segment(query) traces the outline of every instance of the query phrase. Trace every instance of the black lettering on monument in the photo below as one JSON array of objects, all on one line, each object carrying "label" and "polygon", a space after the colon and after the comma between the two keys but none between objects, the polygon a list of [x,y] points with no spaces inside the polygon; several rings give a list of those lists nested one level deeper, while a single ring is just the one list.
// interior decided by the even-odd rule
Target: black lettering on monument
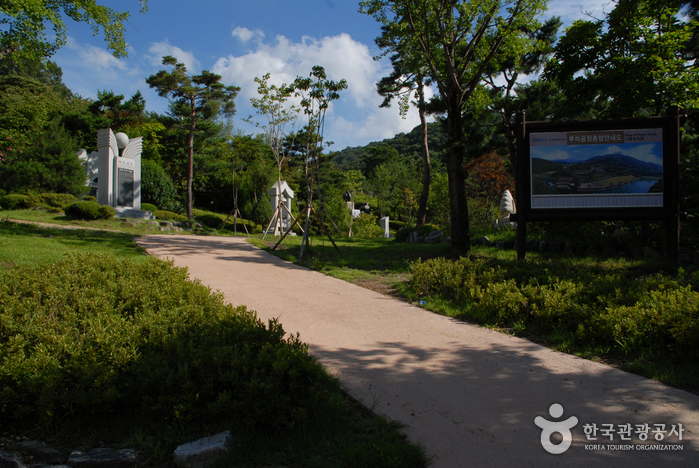
[{"label": "black lettering on monument", "polygon": [[134,197],[134,171],[128,169],[118,168],[118,190],[119,188],[117,204],[119,206],[129,206],[133,207]]}]

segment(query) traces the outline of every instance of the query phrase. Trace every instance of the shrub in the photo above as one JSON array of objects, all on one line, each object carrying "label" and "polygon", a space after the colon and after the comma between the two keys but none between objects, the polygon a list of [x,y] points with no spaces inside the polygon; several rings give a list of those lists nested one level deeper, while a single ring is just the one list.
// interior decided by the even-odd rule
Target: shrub
[{"label": "shrub", "polygon": [[170,178],[162,167],[155,162],[147,159],[142,161],[142,178],[141,182],[142,192],[142,201],[163,207],[165,209],[164,205],[173,200],[177,194],[176,188]]},{"label": "shrub", "polygon": [[203,214],[195,215],[194,219],[202,224],[207,227],[213,229],[217,229],[221,228],[224,220],[224,218],[212,213]]},{"label": "shrub", "polygon": [[80,198],[82,199],[80,200],[85,201],[90,201],[97,202],[97,201],[96,197],[92,196],[84,196]]},{"label": "shrub", "polygon": [[75,196],[70,194],[44,193],[38,197],[41,203],[49,207],[54,208],[62,208],[69,204],[73,203],[77,200]]},{"label": "shrub", "polygon": [[186,216],[168,211],[164,210],[157,210],[153,212],[157,220],[158,219],[168,221],[188,221],[188,218]]},{"label": "shrub", "polygon": [[5,210],[25,209],[31,207],[28,203],[29,198],[27,195],[17,194],[10,194],[0,198],[0,207]]},{"label": "shrub", "polygon": [[316,391],[332,381],[295,335],[284,339],[284,329],[273,319],[266,325],[243,306],[235,307],[224,302],[222,295],[188,278],[188,270],[154,258],[144,265],[105,256],[74,255],[54,264],[0,270],[0,402],[0,418],[39,424],[62,424],[67,416],[74,417],[116,414],[127,411],[144,417],[175,423],[193,421],[200,422],[235,417],[243,424],[276,427],[302,422]]},{"label": "shrub", "polygon": [[352,226],[352,232],[355,237],[381,237],[383,233],[378,223],[376,216],[370,215],[362,212],[359,217],[354,219]]},{"label": "shrub", "polygon": [[65,207],[65,215],[71,218],[86,220],[92,220],[109,219],[115,215],[115,211],[112,207],[98,204],[100,203],[89,201],[76,202]]},{"label": "shrub", "polygon": [[149,203],[141,203],[141,210],[154,212],[158,210],[157,206],[154,205]]},{"label": "shrub", "polygon": [[274,212],[272,208],[270,200],[265,197],[263,197],[253,204],[251,212],[249,216],[250,220],[257,224],[263,225],[263,230],[268,225],[272,218]]},{"label": "shrub", "polygon": [[561,332],[631,355],[666,354],[677,356],[695,351],[699,346],[699,292],[696,291],[699,273],[677,279],[658,276],[637,278],[630,270],[606,271],[586,268],[578,269],[567,263],[536,265],[512,263],[501,266],[495,260],[461,258],[455,261],[440,258],[412,263],[410,285],[417,296],[439,296],[463,306],[464,314],[483,323],[507,327],[523,324],[533,333],[542,334]]},{"label": "shrub", "polygon": [[173,200],[171,200],[161,206],[161,210],[168,211],[179,214],[183,214],[184,212],[184,208],[180,202]]}]

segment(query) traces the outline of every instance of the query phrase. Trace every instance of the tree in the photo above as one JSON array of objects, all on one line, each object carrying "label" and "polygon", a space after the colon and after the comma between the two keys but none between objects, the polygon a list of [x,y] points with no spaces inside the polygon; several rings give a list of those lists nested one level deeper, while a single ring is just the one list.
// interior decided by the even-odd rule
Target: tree
[{"label": "tree", "polygon": [[377,84],[377,92],[385,98],[380,107],[389,107],[392,99],[399,99],[399,113],[404,119],[408,112],[411,94],[418,100],[414,103],[418,109],[422,135],[421,142],[421,151],[423,162],[423,173],[422,186],[417,215],[417,225],[425,225],[431,175],[431,164],[428,137],[428,127],[426,117],[426,107],[424,87],[430,84],[426,77],[428,70],[418,61],[407,61],[408,54],[399,52],[398,48],[401,44],[399,38],[392,35],[392,29],[384,26],[382,35],[376,41],[381,48],[387,51],[392,51],[391,61],[393,66],[393,72],[388,76],[381,79]]},{"label": "tree", "polygon": [[[316,65],[312,69],[308,78],[297,77],[294,84],[298,96],[302,98],[301,105],[308,120],[307,146],[304,163],[307,191],[307,210],[304,236],[299,255],[299,260],[303,258],[304,246],[310,246],[308,235],[313,196],[313,185],[315,177],[318,173],[323,156],[325,117],[331,101],[339,99],[339,92],[347,88],[347,81],[343,78],[338,82],[328,80],[324,68]],[[321,207],[323,206],[321,191]],[[309,164],[312,168],[309,174]]]},{"label": "tree", "polygon": [[531,30],[537,23],[535,19],[544,9],[545,0],[517,0],[513,2],[493,0],[366,0],[360,3],[361,11],[373,16],[391,31],[398,41],[397,52],[422,65],[429,71],[429,76],[436,87],[440,106],[445,115],[444,124],[447,135],[446,162],[448,171],[452,233],[452,249],[460,254],[470,250],[470,231],[467,198],[465,188],[466,172],[464,168],[464,123],[462,112],[481,84],[486,73],[498,59],[498,53],[502,50],[515,50],[530,41],[522,31]]},{"label": "tree", "polygon": [[492,101],[490,106],[491,110],[497,113],[501,120],[501,127],[506,140],[509,157],[509,164],[516,174],[516,137],[514,117],[516,113],[526,108],[520,107],[521,103],[517,98],[516,88],[519,78],[523,75],[530,75],[540,72],[544,65],[552,53],[558,30],[562,24],[560,17],[554,16],[546,21],[541,27],[522,31],[529,39],[526,51],[519,48],[503,51],[498,60],[492,64],[493,68],[489,72],[485,80],[491,89]]},{"label": "tree", "polygon": [[[64,15],[77,22],[85,22],[91,26],[94,35],[99,34],[101,28],[109,48],[117,58],[127,55],[127,45],[123,36],[124,30],[123,24],[131,16],[128,11],[120,12],[99,4],[94,0],[2,0],[0,4],[0,58],[11,54],[16,57],[26,57],[36,59],[49,57],[65,44],[67,28],[63,20]],[[147,0],[138,0],[143,14],[147,9]],[[46,31],[46,25],[51,25],[53,32],[50,38]]]},{"label": "tree", "polygon": [[622,117],[662,115],[671,104],[682,107],[695,106],[699,98],[699,73],[690,45],[693,34],[699,29],[699,21],[681,18],[679,12],[680,2],[663,0],[619,0],[613,10],[607,14],[605,20],[576,21],[560,39],[553,58],[546,67],[544,77],[553,80],[563,89],[568,107],[583,112],[592,106],[601,108],[602,117]]},{"label": "tree", "polygon": [[[267,73],[261,78],[256,77],[255,81],[258,85],[258,93],[261,98],[252,98],[251,103],[258,113],[268,121],[266,125],[252,121],[252,115],[246,120],[265,130],[264,138],[272,150],[277,166],[277,180],[278,186],[281,190],[281,174],[283,165],[286,159],[283,149],[286,127],[296,121],[298,110],[297,106],[289,105],[288,101],[294,92],[294,87],[283,83],[280,87],[268,84],[272,74]],[[284,206],[280,199],[277,210],[270,221],[274,220],[275,232],[282,219]]]},{"label": "tree", "polygon": [[32,137],[27,139],[23,144],[15,141],[8,137],[3,140],[0,149],[0,189],[10,192],[24,190],[29,190],[41,192],[66,193],[77,195],[86,192],[85,179],[85,168],[77,156],[75,142],[64,128],[58,124],[57,118],[46,126],[31,133]]},{"label": "tree", "polygon": [[172,112],[181,115],[186,118],[189,124],[188,150],[187,157],[187,195],[186,206],[188,218],[192,219],[192,200],[194,172],[193,168],[194,150],[194,136],[198,120],[212,120],[220,115],[231,116],[235,113],[234,99],[241,88],[234,86],[226,86],[220,83],[221,76],[205,70],[199,75],[190,76],[184,64],[179,62],[172,56],[165,56],[162,61],[163,65],[175,66],[172,71],[161,70],[157,74],[149,76],[146,81],[151,88],[155,88],[160,96],[173,98]]}]

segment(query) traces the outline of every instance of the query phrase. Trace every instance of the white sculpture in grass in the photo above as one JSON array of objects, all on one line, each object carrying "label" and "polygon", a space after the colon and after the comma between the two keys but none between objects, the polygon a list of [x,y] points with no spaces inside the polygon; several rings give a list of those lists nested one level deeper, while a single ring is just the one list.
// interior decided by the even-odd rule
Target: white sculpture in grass
[{"label": "white sculpture in grass", "polygon": [[510,222],[509,215],[516,213],[516,208],[514,200],[509,190],[505,190],[500,203],[500,218],[495,221],[495,227],[499,229],[504,228],[515,228],[515,223]]}]

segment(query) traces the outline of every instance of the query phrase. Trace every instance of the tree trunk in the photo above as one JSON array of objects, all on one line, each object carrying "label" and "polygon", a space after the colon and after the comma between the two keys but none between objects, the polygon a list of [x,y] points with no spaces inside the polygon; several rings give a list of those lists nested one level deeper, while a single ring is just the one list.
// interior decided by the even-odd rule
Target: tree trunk
[{"label": "tree trunk", "polygon": [[187,190],[187,197],[186,206],[188,219],[193,219],[193,155],[194,137],[196,122],[195,101],[192,96],[191,101],[190,130],[188,141],[188,167]]},{"label": "tree trunk", "polygon": [[461,108],[457,93],[453,92],[448,102],[446,123],[447,131],[447,142],[446,149],[448,178],[452,235],[451,247],[456,254],[466,254],[470,249],[470,236],[469,213],[465,186],[466,176],[466,171],[463,164],[464,154],[463,130]]},{"label": "tree trunk", "polygon": [[426,221],[426,213],[429,194],[429,189],[431,178],[431,164],[428,143],[428,129],[424,111],[424,91],[422,78],[421,75],[418,79],[419,114],[422,132],[422,141],[421,141],[423,161],[423,177],[422,190],[419,202],[419,206],[417,216],[417,225],[420,226],[424,225]]}]

